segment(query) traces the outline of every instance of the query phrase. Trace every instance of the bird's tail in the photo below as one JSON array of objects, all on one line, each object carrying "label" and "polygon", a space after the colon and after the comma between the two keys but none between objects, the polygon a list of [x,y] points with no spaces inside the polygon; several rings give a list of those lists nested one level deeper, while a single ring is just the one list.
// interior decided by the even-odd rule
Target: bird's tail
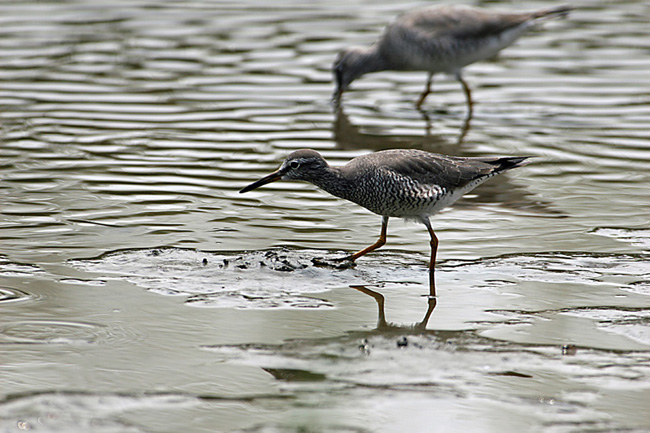
[{"label": "bird's tail", "polygon": [[555,8],[544,9],[536,11],[531,14],[532,18],[536,20],[543,19],[550,19],[555,18],[566,17],[574,8],[570,6],[564,5],[563,6],[553,7]]},{"label": "bird's tail", "polygon": [[495,159],[489,162],[494,166],[493,173],[498,173],[515,168],[524,166],[530,163],[530,157],[526,156],[527,157],[501,157]]}]

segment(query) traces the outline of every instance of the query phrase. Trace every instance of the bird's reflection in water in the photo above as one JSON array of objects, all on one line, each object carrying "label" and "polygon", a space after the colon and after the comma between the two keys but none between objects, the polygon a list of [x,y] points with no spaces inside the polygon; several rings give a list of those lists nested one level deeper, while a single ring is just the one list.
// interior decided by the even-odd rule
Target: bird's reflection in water
[{"label": "bird's reflection in water", "polygon": [[378,308],[377,330],[381,331],[383,330],[407,328],[424,331],[425,330],[431,315],[436,305],[435,300],[429,298],[426,312],[422,320],[411,326],[402,326],[393,324],[386,321],[385,310],[385,297],[380,293],[368,288],[366,285],[351,285],[350,287],[374,298],[377,304]]},{"label": "bird's reflection in water", "polygon": [[[465,139],[465,138],[471,127],[471,123],[473,115],[473,111],[469,111],[463,121],[460,128],[455,144],[458,146],[462,145]],[[426,111],[422,110],[418,110],[422,116],[426,126],[425,131],[427,136],[431,136],[431,122],[430,115]]]},{"label": "bird's reflection in water", "polygon": [[458,151],[471,127],[472,116],[469,112],[462,122],[457,135],[448,136],[440,132],[433,132],[431,116],[425,110],[418,110],[424,122],[424,135],[400,135],[381,133],[372,133],[352,123],[343,106],[338,106],[335,110],[335,119],[333,125],[334,139],[339,149],[365,149],[380,150],[398,148],[416,148],[433,152],[459,155]]}]

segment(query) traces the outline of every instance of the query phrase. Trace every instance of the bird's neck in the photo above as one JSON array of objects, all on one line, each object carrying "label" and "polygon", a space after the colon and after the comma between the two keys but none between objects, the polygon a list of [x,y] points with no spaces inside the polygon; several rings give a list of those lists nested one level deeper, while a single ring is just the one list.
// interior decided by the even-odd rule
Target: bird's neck
[{"label": "bird's neck", "polygon": [[342,173],[340,169],[336,167],[327,167],[326,169],[319,173],[319,175],[309,181],[318,187],[335,196],[342,198],[346,198],[346,192],[345,183],[342,178]]},{"label": "bird's neck", "polygon": [[385,58],[380,50],[378,45],[373,45],[369,47],[358,48],[354,60],[353,66],[355,79],[363,75],[368,73],[382,71],[388,68]]}]

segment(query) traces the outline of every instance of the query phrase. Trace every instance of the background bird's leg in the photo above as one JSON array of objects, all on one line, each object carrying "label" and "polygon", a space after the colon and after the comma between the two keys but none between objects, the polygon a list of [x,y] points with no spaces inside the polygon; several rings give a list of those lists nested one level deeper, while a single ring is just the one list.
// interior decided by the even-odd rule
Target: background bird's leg
[{"label": "background bird's leg", "polygon": [[463,78],[460,72],[455,73],[455,77],[460,83],[463,89],[466,99],[468,107],[468,118],[471,118],[473,113],[473,103],[471,94],[471,90],[466,82]]},{"label": "background bird's leg", "polygon": [[416,104],[416,108],[419,110],[421,107],[424,101],[428,95],[431,91],[431,86],[433,77],[433,73],[429,73],[428,76],[426,84],[425,89],[421,95],[420,96]]},{"label": "background bird's leg", "polygon": [[386,238],[387,226],[389,217],[383,215],[382,220],[382,225],[379,239],[375,243],[360,251],[347,257],[345,257],[349,260],[354,261],[358,258],[383,246],[386,242]]},{"label": "background bird's leg", "polygon": [[431,256],[429,266],[429,288],[430,292],[428,298],[428,308],[424,318],[416,327],[423,329],[425,328],[432,313],[437,303],[435,280],[435,266],[438,243],[438,239],[433,229],[432,228],[428,217],[424,217],[422,220],[430,234]]}]

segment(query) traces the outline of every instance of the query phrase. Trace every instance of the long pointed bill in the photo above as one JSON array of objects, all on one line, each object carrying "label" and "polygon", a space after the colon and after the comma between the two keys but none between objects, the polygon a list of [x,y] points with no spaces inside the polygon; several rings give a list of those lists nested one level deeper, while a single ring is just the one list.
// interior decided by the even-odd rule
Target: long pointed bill
[{"label": "long pointed bill", "polygon": [[274,172],[245,187],[238,192],[240,193],[244,193],[252,190],[262,186],[269,183],[282,179],[283,173],[279,170]]},{"label": "long pointed bill", "polygon": [[332,103],[336,106],[338,106],[340,103],[343,92],[343,91],[342,87],[338,86],[337,87],[335,91],[332,95]]}]

